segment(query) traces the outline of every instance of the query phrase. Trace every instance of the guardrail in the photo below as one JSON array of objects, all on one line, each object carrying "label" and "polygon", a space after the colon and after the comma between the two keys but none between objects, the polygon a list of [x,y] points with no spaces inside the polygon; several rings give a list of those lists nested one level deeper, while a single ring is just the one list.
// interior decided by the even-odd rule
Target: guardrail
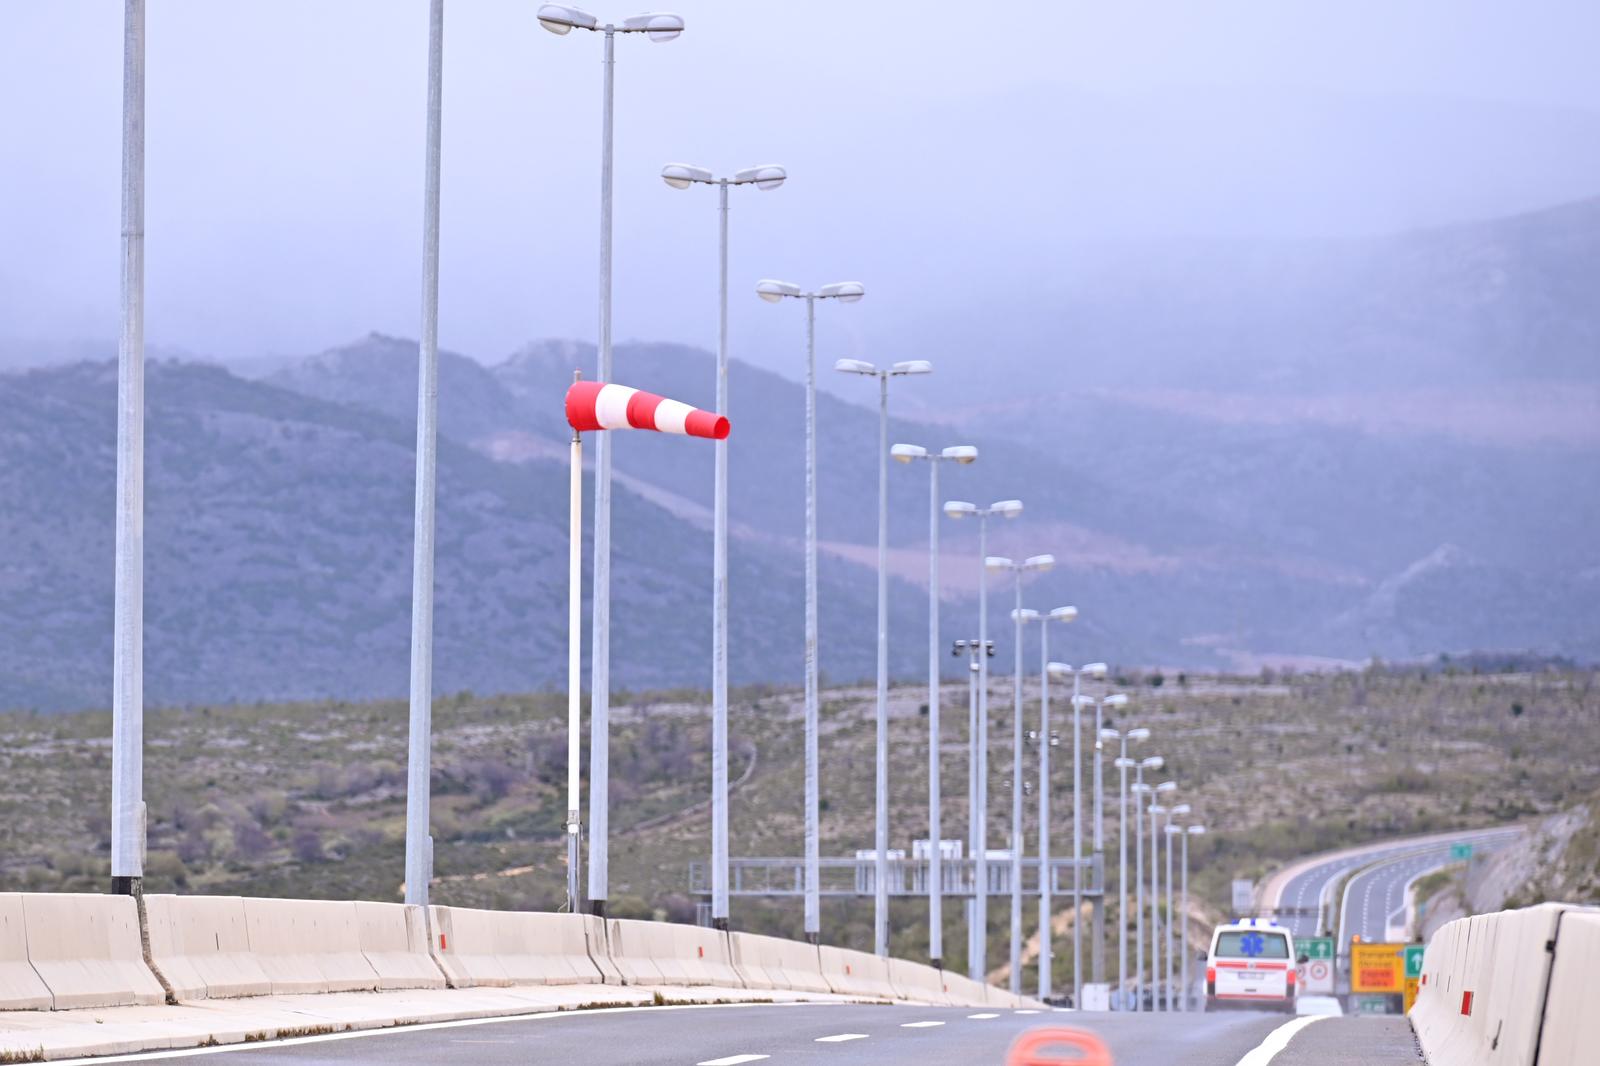
[{"label": "guardrail", "polygon": [[[729,860],[730,894],[744,896],[798,896],[804,893],[805,860],[791,857],[736,857]],[[824,857],[819,860],[819,894],[825,896],[871,896],[875,893],[876,862],[873,858]],[[1072,894],[1074,866],[1082,869],[1082,894],[1092,896],[1103,894],[1103,866],[1098,856],[1086,856],[1082,859],[1052,858],[1049,864],[1052,892],[1063,897]],[[925,859],[888,859],[888,895],[916,897],[928,894],[930,863]],[[944,859],[941,863],[941,894],[952,897],[974,896],[977,883],[975,859]],[[988,894],[997,896],[1010,893],[1011,861],[990,859],[986,868]],[[707,896],[711,890],[708,864],[698,860],[689,862],[690,893]],[[1039,892],[1040,859],[1035,856],[1021,859],[1022,891],[1030,895]]]},{"label": "guardrail", "polygon": [[1426,948],[1416,1003],[1409,1016],[1430,1066],[1572,1066],[1593,1060],[1600,1038],[1600,908],[1545,903],[1531,908],[1479,915],[1450,922],[1437,931]]},{"label": "guardrail", "polygon": [[554,985],[695,988],[715,997],[717,990],[781,990],[793,995],[963,1005],[1021,1005],[1018,997],[918,963],[841,949],[680,924],[601,919],[579,915],[410,906],[394,903],[152,895],[145,898],[144,930],[138,901],[128,896],[0,893],[0,1011],[175,1003],[293,993]]}]

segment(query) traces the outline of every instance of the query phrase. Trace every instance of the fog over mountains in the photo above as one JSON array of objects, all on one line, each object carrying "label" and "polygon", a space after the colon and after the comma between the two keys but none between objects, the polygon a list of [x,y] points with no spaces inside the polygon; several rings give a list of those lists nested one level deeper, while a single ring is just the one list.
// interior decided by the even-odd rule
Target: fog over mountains
[{"label": "fog over mountains", "polygon": [[[945,498],[1025,500],[1025,515],[992,531],[991,552],[1020,556],[1053,551],[1062,565],[1024,588],[1027,606],[1079,605],[1082,619],[1054,644],[1062,658],[1209,669],[1506,649],[1600,658],[1600,390],[1600,200],[1531,215],[1320,248],[1260,245],[1211,272],[1178,254],[1148,267],[1143,286],[1115,281],[1035,302],[1045,341],[985,345],[970,361],[894,384],[892,438],[926,445],[977,444],[980,462],[945,474]],[[192,360],[155,360],[149,375],[146,682],[152,703],[401,694],[407,685],[416,342],[376,334],[250,378]],[[560,397],[575,367],[593,373],[591,344],[541,340],[507,355],[444,353],[440,369],[438,689],[511,690],[564,684],[565,438]],[[93,360],[0,376],[0,705],[58,709],[109,701],[116,365]],[[629,433],[617,439],[615,678],[620,687],[708,684],[711,450],[692,441]],[[803,391],[795,381],[737,360],[732,368],[732,670],[735,683],[800,681]],[[877,425],[866,385],[841,378],[820,401],[823,669],[835,681],[872,673]],[[918,677],[926,664],[927,470],[891,468],[891,661],[898,677]],[[709,407],[713,381],[711,354],[677,344],[619,344],[618,379]],[[944,521],[944,638],[974,635],[975,529]],[[1139,362],[1192,356],[1190,380],[1141,381]],[[1011,586],[991,589],[992,626],[1009,664]],[[1118,358],[1128,372],[1112,385],[1086,381],[1079,368]]]}]

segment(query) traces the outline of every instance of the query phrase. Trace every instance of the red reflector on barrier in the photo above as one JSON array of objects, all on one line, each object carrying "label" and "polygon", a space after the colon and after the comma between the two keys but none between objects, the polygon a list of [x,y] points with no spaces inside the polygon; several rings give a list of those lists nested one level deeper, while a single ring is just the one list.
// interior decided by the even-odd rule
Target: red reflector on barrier
[{"label": "red reflector on barrier", "polygon": [[1464,1016],[1470,1016],[1472,1012],[1472,1008],[1473,992],[1469,990],[1463,992],[1460,1013]]},{"label": "red reflector on barrier", "polygon": [[446,934],[442,933],[440,935],[440,947],[441,951],[447,950],[446,943]]},{"label": "red reflector on barrier", "polygon": [[697,948],[698,953],[698,957],[702,959],[704,958],[704,950],[703,945]]}]

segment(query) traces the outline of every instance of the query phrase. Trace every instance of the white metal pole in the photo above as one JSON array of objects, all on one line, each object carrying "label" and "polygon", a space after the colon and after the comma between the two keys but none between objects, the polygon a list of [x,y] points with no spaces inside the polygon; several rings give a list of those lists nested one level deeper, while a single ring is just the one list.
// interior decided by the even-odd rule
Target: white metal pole
[{"label": "white metal pole", "polygon": [[[1127,916],[1128,912],[1127,869],[1127,805],[1128,789],[1126,760],[1127,756],[1127,739],[1125,735],[1121,740],[1119,803],[1119,903],[1118,926],[1118,989],[1125,993],[1127,986]],[[1120,994],[1117,1009],[1124,1009],[1127,1005]]]},{"label": "white metal pole", "polygon": [[1162,1009],[1159,985],[1161,970],[1161,935],[1162,925],[1160,911],[1159,864],[1160,860],[1158,819],[1159,815],[1156,804],[1152,801],[1150,814],[1152,842],[1151,859],[1151,945],[1152,963],[1151,970],[1153,1011]]},{"label": "white metal pole", "polygon": [[[726,930],[729,918],[728,757],[728,723],[727,470],[727,440],[715,441],[714,532],[714,599],[712,695],[713,855],[713,926]],[[725,178],[719,181],[719,313],[716,388],[717,414],[728,415],[727,293],[728,289],[728,182]]]},{"label": "white metal pole", "polygon": [[1182,884],[1180,904],[1181,939],[1182,956],[1181,971],[1181,983],[1182,991],[1179,1001],[1179,1010],[1189,1011],[1190,990],[1189,977],[1188,897],[1187,886],[1189,866],[1188,861],[1188,834],[1185,830],[1182,843]]},{"label": "white metal pole", "polygon": [[143,608],[144,434],[144,266],[145,0],[126,0],[124,35],[121,237],[121,332],[119,340],[117,416],[117,502],[115,544],[112,793],[112,892],[142,895],[145,824],[142,782],[143,720],[142,652]]},{"label": "white metal pole", "polygon": [[1093,820],[1093,852],[1101,878],[1100,893],[1090,901],[1093,920],[1091,951],[1091,976],[1096,983],[1103,983],[1105,979],[1104,952],[1105,942],[1104,927],[1105,909],[1103,817],[1103,744],[1100,738],[1103,725],[1103,710],[1104,696],[1096,700],[1093,752]]},{"label": "white metal pole", "polygon": [[[603,916],[608,892],[609,687],[612,453],[614,433],[599,433],[595,444],[595,508],[593,538],[590,776],[588,893],[591,912]],[[611,335],[614,69],[614,27],[604,26],[599,288],[598,372],[601,383],[613,379],[612,339]]]},{"label": "white metal pole", "polygon": [[580,434],[574,430],[570,447],[569,496],[569,561],[567,705],[567,871],[568,913],[577,913],[581,905],[579,882],[580,739],[581,728],[582,556],[582,442]]},{"label": "white metal pole", "polygon": [[972,979],[980,981],[986,980],[988,904],[988,864],[987,788],[989,768],[988,745],[987,677],[988,672],[986,534],[988,517],[986,513],[979,513],[979,634],[977,694],[977,727],[976,742],[979,750],[976,783],[977,845],[974,853],[976,880],[974,904],[977,918],[976,948],[970,968]]},{"label": "white metal pole", "polygon": [[1015,574],[1014,647],[1014,684],[1011,859],[1010,970],[1009,988],[1013,995],[1021,995],[1022,883],[1022,857],[1025,845],[1022,792],[1024,734],[1023,721],[1023,643],[1024,621],[1022,613],[1022,571],[1019,566]]},{"label": "white metal pole", "polygon": [[1144,881],[1143,819],[1140,805],[1145,794],[1143,787],[1143,764],[1135,767],[1136,778],[1133,822],[1136,835],[1135,859],[1136,869],[1134,881],[1136,894],[1135,916],[1136,922],[1134,957],[1135,971],[1134,994],[1134,1012],[1141,1012],[1144,977],[1145,936]]},{"label": "white metal pole", "polygon": [[1074,670],[1072,703],[1073,765],[1073,914],[1072,918],[1073,942],[1073,1008],[1082,1009],[1082,947],[1081,926],[1082,904],[1082,866],[1081,757],[1081,673]]},{"label": "white metal pole", "polygon": [[1050,808],[1050,738],[1049,647],[1048,638],[1050,615],[1041,613],[1041,689],[1040,704],[1038,808],[1039,838],[1039,933],[1040,937],[1038,995],[1042,1002],[1052,994],[1053,936],[1051,927]]},{"label": "white metal pole", "polygon": [[804,931],[809,942],[814,944],[820,941],[820,854],[818,746],[819,724],[818,610],[817,579],[816,420],[815,344],[814,326],[815,296],[806,295],[807,320],[806,405],[806,463],[805,568],[806,572],[805,641],[805,801],[806,805]]},{"label": "white metal pole", "polygon": [[888,687],[887,602],[887,474],[889,454],[888,433],[888,371],[879,371],[878,376],[880,388],[879,433],[878,457],[879,461],[877,623],[875,844],[875,879],[874,942],[877,956],[888,957],[888,943],[888,742],[887,691]]},{"label": "white metal pole", "polygon": [[930,528],[929,599],[929,749],[928,759],[929,779],[929,867],[928,871],[930,959],[935,969],[942,969],[942,873],[940,775],[940,687],[938,642],[939,638],[939,458],[930,455]]},{"label": "white metal pole", "polygon": [[1173,926],[1176,918],[1173,906],[1173,845],[1170,830],[1172,826],[1172,815],[1169,811],[1165,819],[1165,826],[1163,834],[1166,839],[1166,921],[1165,925],[1166,987],[1165,1001],[1168,1012],[1175,1010],[1173,958],[1174,951]]},{"label": "white metal pole", "polygon": [[431,779],[431,724],[437,423],[440,160],[441,150],[443,0],[432,0],[430,7],[424,203],[422,322],[419,351],[414,519],[414,540],[410,680],[405,873],[405,901],[411,905],[428,906],[432,851],[430,831]]},{"label": "white metal pole", "polygon": [[975,654],[969,661],[968,676],[968,743],[969,749],[968,772],[968,843],[969,857],[974,861],[973,895],[966,900],[968,976],[974,980],[983,980],[979,960],[979,934],[983,924],[976,900],[980,874],[978,856],[981,848],[979,811],[978,806],[979,754],[978,674],[980,668]]}]

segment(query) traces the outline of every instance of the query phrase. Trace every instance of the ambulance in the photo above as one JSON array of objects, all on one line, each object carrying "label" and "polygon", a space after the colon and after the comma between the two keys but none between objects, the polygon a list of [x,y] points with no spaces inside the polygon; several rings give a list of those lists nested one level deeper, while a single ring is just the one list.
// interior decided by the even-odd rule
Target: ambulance
[{"label": "ambulance", "polygon": [[1220,925],[1214,930],[1206,965],[1206,1009],[1213,1010],[1229,1007],[1275,1010],[1294,1014],[1297,989],[1296,960],[1293,939],[1288,930],[1269,920],[1251,918]]}]

